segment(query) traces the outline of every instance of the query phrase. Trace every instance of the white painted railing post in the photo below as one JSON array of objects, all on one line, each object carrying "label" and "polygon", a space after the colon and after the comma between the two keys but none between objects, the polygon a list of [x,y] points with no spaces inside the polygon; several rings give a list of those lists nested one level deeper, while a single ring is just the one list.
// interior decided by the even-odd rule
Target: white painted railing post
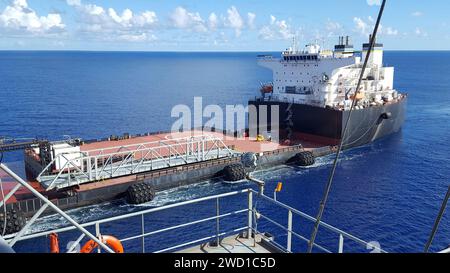
[{"label": "white painted railing post", "polygon": [[218,247],[220,244],[220,201],[219,197],[217,198],[216,199],[216,232],[216,243]]},{"label": "white painted railing post", "polygon": [[344,249],[344,238],[342,234],[339,234],[339,253],[343,253]]},{"label": "white painted railing post", "polygon": [[288,223],[287,244],[287,249],[290,253],[292,250],[292,217],[293,215],[291,210],[289,210],[288,213]]},{"label": "white painted railing post", "polygon": [[141,226],[142,242],[142,253],[145,253],[145,236],[144,238],[145,233],[145,229],[144,214],[141,214]]},{"label": "white painted railing post", "polygon": [[253,216],[253,194],[250,190],[248,193],[248,234],[247,232],[248,239],[250,239],[252,238],[252,234]]},{"label": "white painted railing post", "polygon": [[[98,240],[102,240],[101,237],[100,228],[100,224],[97,222],[95,225],[95,227],[96,237],[100,239]],[[99,246],[97,249],[98,254],[99,253],[101,253],[101,249]]]}]

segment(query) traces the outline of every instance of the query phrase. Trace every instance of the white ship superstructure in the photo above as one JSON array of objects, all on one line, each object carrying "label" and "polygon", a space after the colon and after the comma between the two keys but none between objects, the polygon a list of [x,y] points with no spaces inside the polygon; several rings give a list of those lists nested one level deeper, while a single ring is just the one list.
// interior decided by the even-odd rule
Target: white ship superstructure
[{"label": "white ship superstructure", "polygon": [[[347,110],[350,106],[355,93],[359,76],[369,48],[369,43],[364,44],[360,56],[356,53],[348,37],[339,37],[339,43],[334,50],[322,50],[318,44],[310,44],[305,46],[303,50],[298,50],[295,41],[293,46],[282,53],[282,58],[275,58],[271,56],[260,56],[257,61],[261,66],[271,69],[273,73],[273,89],[271,93],[265,95],[266,100],[295,103],[343,110]],[[394,77],[394,67],[383,67],[383,44],[375,43],[369,59],[368,65],[364,75],[358,100],[358,108],[380,105],[398,98],[399,94],[393,87]]]}]

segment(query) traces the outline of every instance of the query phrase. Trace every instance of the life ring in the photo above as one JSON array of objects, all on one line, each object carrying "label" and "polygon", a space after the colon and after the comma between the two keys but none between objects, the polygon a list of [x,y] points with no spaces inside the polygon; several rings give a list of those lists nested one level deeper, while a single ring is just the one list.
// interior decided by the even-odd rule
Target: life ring
[{"label": "life ring", "polygon": [[[124,253],[124,249],[120,241],[116,238],[112,236],[105,235],[100,237],[101,241],[107,245],[116,253]],[[81,248],[80,253],[92,253],[93,250],[99,246],[98,243],[93,240],[90,240]]]}]

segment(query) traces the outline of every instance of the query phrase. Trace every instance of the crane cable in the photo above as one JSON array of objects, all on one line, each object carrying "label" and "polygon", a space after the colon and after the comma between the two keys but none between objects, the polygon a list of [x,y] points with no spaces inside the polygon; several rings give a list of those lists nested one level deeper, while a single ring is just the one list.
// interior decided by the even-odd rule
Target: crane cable
[{"label": "crane cable", "polygon": [[[6,232],[7,222],[7,215],[6,202],[3,202],[3,206],[2,204],[3,210],[3,226],[0,234],[2,238],[4,236]],[[2,201],[5,201],[5,195],[3,187],[3,183],[0,177],[0,189]],[[4,154],[0,150],[0,164],[2,163]]]},{"label": "crane cable", "polygon": [[329,178],[322,200],[321,199],[318,215],[316,219],[313,231],[310,240],[308,244],[308,253],[312,253],[315,243],[315,241],[318,231],[328,198],[333,183],[336,170],[340,155],[344,146],[345,136],[348,130],[348,126],[354,109],[356,105],[356,95],[360,93],[360,89],[366,68],[368,64],[370,55],[375,45],[376,37],[380,24],[384,9],[386,4],[386,0],[383,0],[373,32],[370,40],[370,44],[368,50],[356,88],[355,94],[345,125],[341,141],[340,142]]},{"label": "crane cable", "polygon": [[427,253],[429,252],[430,248],[436,234],[441,221],[443,217],[448,203],[450,198],[450,186],[449,186],[445,197],[441,206],[441,208],[433,226],[433,228],[429,238],[424,249],[424,252]]}]

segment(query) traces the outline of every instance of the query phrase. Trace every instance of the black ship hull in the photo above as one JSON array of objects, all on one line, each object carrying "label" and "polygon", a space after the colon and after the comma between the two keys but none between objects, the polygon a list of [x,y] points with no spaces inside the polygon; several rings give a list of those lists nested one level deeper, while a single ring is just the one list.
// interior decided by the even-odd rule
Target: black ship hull
[{"label": "black ship hull", "polygon": [[[350,112],[299,104],[292,104],[285,102],[258,100],[249,101],[249,106],[256,106],[258,117],[250,120],[249,129],[260,134],[272,131],[273,126],[278,126],[281,140],[285,139],[300,138],[324,144],[333,145],[339,144],[343,136],[345,124],[348,118]],[[380,106],[367,107],[362,109],[355,109],[352,114],[344,141],[344,148],[347,149],[364,145],[372,142],[389,135],[400,131],[405,120],[406,112],[407,96],[397,101]],[[272,118],[274,106],[279,106],[279,118]],[[267,107],[267,111],[260,110]],[[266,115],[267,119],[262,116]]]}]

